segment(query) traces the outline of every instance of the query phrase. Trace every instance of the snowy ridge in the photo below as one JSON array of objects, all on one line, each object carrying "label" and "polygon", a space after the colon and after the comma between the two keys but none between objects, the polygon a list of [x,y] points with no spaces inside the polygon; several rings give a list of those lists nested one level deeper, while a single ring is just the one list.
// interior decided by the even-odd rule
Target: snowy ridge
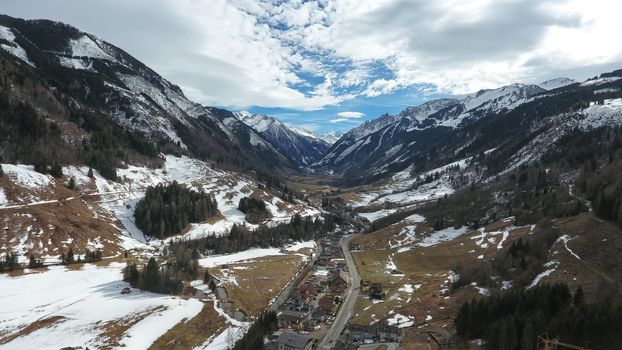
[{"label": "snowy ridge", "polygon": [[558,77],[560,78],[556,78],[548,80],[538,84],[538,86],[546,90],[551,90],[566,86],[577,83],[578,82],[573,79],[562,77]]},{"label": "snowy ridge", "polygon": [[527,164],[536,161],[561,138],[571,132],[576,128],[583,130],[588,130],[606,126],[611,126],[622,125],[622,98],[605,100],[602,105],[594,104],[586,108],[575,113],[565,113],[549,119],[545,120],[535,127],[534,130],[543,130],[536,137],[518,151],[511,159],[508,167],[503,173],[509,172],[523,164]]},{"label": "snowy ridge", "polygon": [[11,29],[4,26],[0,26],[0,39],[6,40],[11,44],[0,44],[0,48],[6,51],[15,56],[24,62],[33,67],[35,67],[34,63],[29,59],[27,54],[25,50],[21,46],[15,42],[15,36]]},{"label": "snowy ridge", "polygon": [[[62,169],[66,178],[73,177],[80,191],[79,196],[60,199],[52,196],[49,191],[56,186],[65,186],[66,179],[58,180],[46,175],[35,172],[32,166],[8,164],[1,165],[12,186],[14,195],[8,196],[4,189],[0,187],[0,211],[13,208],[27,211],[30,206],[56,205],[66,201],[100,197],[101,201],[88,204],[94,216],[105,216],[113,227],[114,236],[106,235],[105,242],[122,249],[150,249],[146,244],[152,247],[156,247],[166,243],[150,237],[146,237],[134,224],[134,209],[148,187],[175,181],[198,191],[203,191],[210,194],[216,199],[221,216],[209,222],[191,224],[185,234],[166,239],[191,239],[227,233],[234,224],[245,226],[251,230],[256,229],[258,225],[247,223],[245,214],[236,209],[241,198],[253,195],[263,199],[271,217],[262,223],[271,226],[289,222],[294,212],[306,217],[319,217],[320,211],[302,202],[290,203],[262,189],[254,180],[232,173],[215,169],[205,162],[186,157],[177,157],[168,155],[163,169],[153,169],[129,165],[126,169],[117,169],[117,181],[106,180],[95,170],[92,178],[87,177],[88,167],[67,166]],[[12,236],[11,249],[20,256],[20,260],[27,262],[26,254],[32,251],[47,257],[46,260],[53,261],[57,260],[59,243],[38,244],[42,240],[46,241],[57,230],[54,224],[41,226],[37,217],[26,213],[22,218],[20,226],[11,231]],[[72,243],[72,233],[67,233],[69,241],[60,243]],[[93,240],[91,246],[96,246],[97,242]]]},{"label": "snowy ridge", "polygon": [[130,285],[122,280],[123,263],[112,263],[104,268],[87,263],[80,269],[68,269],[63,266],[52,266],[45,273],[45,279],[38,273],[12,277],[4,274],[0,275],[0,300],[11,301],[3,303],[3,320],[0,330],[4,334],[16,334],[26,325],[33,324],[45,317],[59,317],[58,322],[53,322],[51,326],[22,334],[3,346],[3,349],[56,349],[75,346],[79,344],[94,348],[111,347],[110,339],[101,336],[102,324],[108,322],[137,319],[136,323],[130,326],[119,340],[121,347],[132,349],[146,349],[164,333],[185,319],[191,319],[201,311],[203,303],[196,299],[186,299],[132,289],[130,294],[122,295],[120,290]]},{"label": "snowy ridge", "polygon": [[417,106],[408,107],[396,116],[384,115],[374,120],[366,122],[360,126],[349,131],[331,147],[330,151],[319,161],[312,165],[317,168],[324,169],[330,168],[346,169],[357,167],[362,160],[372,159],[378,164],[371,166],[373,174],[377,174],[384,170],[392,163],[400,161],[407,156],[409,150],[414,143],[405,144],[402,139],[411,140],[409,134],[439,127],[457,129],[474,122],[485,116],[512,109],[523,103],[528,102],[545,90],[536,85],[512,84],[495,89],[483,90],[471,94],[429,101]]},{"label": "snowy ridge", "polygon": [[[276,150],[299,166],[306,166],[310,164],[321,157],[329,147],[327,143],[317,136],[308,131],[289,127],[277,119],[263,114],[253,114],[244,111],[234,113],[235,117],[261,135],[272,144]],[[258,144],[262,142],[251,134],[251,142]],[[226,122],[230,125],[235,121],[227,120]]]},{"label": "snowy ridge", "polygon": [[108,60],[112,61],[116,60],[112,56],[107,53],[92,39],[87,35],[83,35],[76,39],[71,39],[69,42],[69,47],[71,51],[71,55],[75,57],[84,57],[100,59]]}]

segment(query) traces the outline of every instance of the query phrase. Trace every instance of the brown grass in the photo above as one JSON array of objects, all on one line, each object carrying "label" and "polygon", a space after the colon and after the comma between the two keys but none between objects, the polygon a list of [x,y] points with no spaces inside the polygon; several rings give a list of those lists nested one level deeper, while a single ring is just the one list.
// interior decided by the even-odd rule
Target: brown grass
[{"label": "brown grass", "polygon": [[[104,256],[118,255],[121,251],[118,231],[110,223],[110,219],[103,215],[97,216],[89,206],[93,207],[97,210],[96,198],[86,197],[52,203],[11,209],[4,209],[0,210],[5,220],[5,225],[10,228],[0,239],[0,246],[8,246],[10,241],[15,239],[22,240],[24,235],[28,235],[23,243],[37,248],[31,252],[36,256],[45,255],[59,255],[72,247],[75,254],[83,254],[93,237],[98,237],[103,247]],[[87,185],[75,190],[70,190],[60,181],[46,189],[35,193],[31,190],[16,185],[4,178],[2,185],[9,198],[28,198],[34,194],[44,200],[51,200],[80,196],[79,190],[85,190]]]},{"label": "brown grass", "polygon": [[573,217],[558,219],[555,224],[561,232],[570,236],[571,240],[567,244],[569,249],[581,258],[581,261],[571,254],[561,242],[553,246],[548,259],[559,261],[559,265],[552,274],[543,278],[542,282],[550,283],[561,282],[567,283],[572,293],[580,285],[584,291],[587,301],[595,300],[602,292],[601,283],[607,283],[622,288],[622,269],[618,268],[622,265],[622,257],[619,253],[622,249],[622,230],[618,227],[602,220],[589,213]]},{"label": "brown grass", "polygon": [[[226,287],[230,300],[239,308],[243,310],[248,316],[255,317],[261,314],[268,305],[269,301],[279,294],[280,292],[296,273],[300,267],[302,262],[301,257],[296,255],[281,255],[277,256],[271,256],[250,260],[246,262],[233,264],[228,264],[229,269],[225,272],[230,276],[235,276],[238,286],[225,280]],[[217,268],[213,268],[209,270],[218,278],[224,277],[223,270]]]},{"label": "brown grass", "polygon": [[176,325],[159,338],[151,345],[149,349],[154,349],[179,350],[192,349],[204,343],[209,337],[222,331],[225,325],[224,319],[216,312],[211,304],[205,303],[201,311],[196,316],[191,319]]},{"label": "brown grass", "polygon": [[119,319],[108,321],[99,325],[97,328],[101,330],[99,337],[102,342],[101,350],[107,350],[120,346],[119,340],[123,337],[127,330],[153,313],[160,312],[166,310],[166,307],[162,306],[158,306],[147,309],[139,313],[127,316]]},{"label": "brown grass", "polygon": [[[451,294],[440,291],[449,288],[448,275],[454,266],[477,263],[479,254],[487,259],[495,254],[498,245],[492,243],[485,249],[477,246],[471,237],[479,235],[479,231],[468,233],[453,240],[426,247],[415,246],[405,252],[397,253],[397,248],[390,249],[389,243],[396,244],[396,238],[403,238],[398,234],[405,223],[402,222],[377,231],[373,233],[360,236],[355,242],[363,248],[364,252],[352,252],[361,278],[365,281],[382,283],[388,290],[387,297],[381,302],[373,303],[365,295],[357,300],[353,322],[360,323],[382,322],[395,313],[414,317],[415,321],[414,327],[407,330],[409,334],[421,333],[421,337],[407,338],[404,344],[412,345],[411,349],[427,348],[428,343],[426,332],[435,329],[445,329],[451,332],[453,328],[453,319],[461,302],[477,295],[476,290],[470,286],[461,289]],[[404,276],[388,275],[386,266],[390,256]],[[434,231],[424,223],[419,223],[415,230],[418,238],[429,234]],[[529,233],[529,228],[512,230],[504,246],[519,236]],[[412,293],[398,290],[406,284],[422,285]],[[490,227],[485,227],[489,231],[493,231],[507,224],[495,223]],[[426,316],[432,316],[432,321],[426,321]],[[501,236],[497,235],[496,240],[497,244]],[[418,330],[420,326],[424,326],[423,331]]]},{"label": "brown grass", "polygon": [[0,339],[0,344],[6,344],[11,341],[17,338],[21,337],[26,336],[31,333],[40,329],[46,328],[65,321],[66,318],[62,316],[53,316],[48,318],[38,320],[32,323],[21,329],[17,332],[4,337]]}]

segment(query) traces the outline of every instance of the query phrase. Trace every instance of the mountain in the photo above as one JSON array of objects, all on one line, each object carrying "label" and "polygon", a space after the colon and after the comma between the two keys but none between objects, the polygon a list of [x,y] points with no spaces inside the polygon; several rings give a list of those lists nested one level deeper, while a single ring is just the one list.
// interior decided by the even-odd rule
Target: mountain
[{"label": "mountain", "polygon": [[484,116],[512,108],[545,90],[535,85],[513,84],[496,89],[484,90],[466,95],[429,101],[417,106],[408,107],[396,116],[383,115],[376,119],[368,121],[344,134],[342,138],[331,147],[326,156],[314,164],[315,168],[325,172],[338,172],[344,174],[358,172],[364,169],[375,169],[377,174],[398,161],[405,164],[410,148],[417,143],[428,142],[441,138],[453,129],[458,129],[475,122]]},{"label": "mountain", "polygon": [[[58,98],[60,104],[69,106],[73,113],[95,113],[106,118],[127,131],[157,145],[159,151],[183,153],[202,159],[215,161],[229,167],[252,167],[269,173],[276,169],[296,168],[294,163],[283,157],[272,147],[254,147],[250,139],[241,139],[224,124],[219,115],[214,110],[187,99],[181,89],[121,49],[95,36],[58,22],[43,20],[24,20],[0,15],[0,38],[2,50],[18,59],[17,71],[22,75],[32,75],[36,84]],[[40,103],[38,107],[45,115],[53,112]],[[29,93],[22,93],[23,99],[28,99]]]},{"label": "mountain", "polygon": [[[12,349],[163,348],[189,349],[261,346],[264,336],[270,338],[275,315],[298,301],[301,289],[291,291],[291,280],[313,295],[318,277],[312,274],[318,252],[335,260],[350,257],[347,271],[332,263],[323,270],[348,279],[382,282],[382,303],[373,302],[370,288],[341,290],[343,322],[326,323],[310,303],[309,319],[330,330],[318,343],[353,342],[339,335],[342,328],[369,327],[375,333],[398,337],[402,348],[438,345],[427,336],[433,331],[457,346],[532,348],[538,335],[554,329],[556,338],[568,344],[589,344],[594,349],[614,349],[621,343],[622,301],[620,240],[622,228],[622,69],[578,83],[562,77],[537,85],[514,84],[411,106],[395,115],[383,115],[341,135],[331,146],[306,129],[289,127],[271,117],[204,106],[186,99],[181,89],[118,48],[94,36],[54,21],[23,21],[1,15],[0,20],[0,238],[0,299],[12,301],[3,305],[0,343]],[[335,250],[342,236],[352,243]],[[287,185],[278,184],[288,174]]]},{"label": "mountain", "polygon": [[235,117],[261,135],[272,144],[273,147],[299,167],[304,167],[309,165],[322,157],[329,148],[329,144],[319,137],[303,129],[290,128],[277,119],[263,114],[253,114],[244,111],[234,113]]},{"label": "mountain", "polygon": [[581,84],[565,78],[547,82],[544,88],[537,85],[513,84],[494,89],[488,89],[465,95],[429,101],[417,106],[408,107],[395,116],[383,115],[349,131],[333,145],[326,155],[312,166],[316,171],[327,174],[339,174],[352,183],[368,182],[385,177],[408,168],[414,171],[427,169],[472,153],[499,147],[510,140],[519,136],[534,137],[529,131],[535,121],[568,111],[579,111],[590,103],[596,101],[595,95],[614,97],[620,94],[619,79],[614,72],[602,74],[600,78],[587,81]]},{"label": "mountain", "polygon": [[560,78],[556,78],[545,81],[537,85],[540,87],[546,90],[551,90],[578,83],[574,79],[562,77],[558,77]]},{"label": "mountain", "polygon": [[323,134],[318,136],[329,144],[331,145],[338,141],[344,134],[343,132],[331,130]]}]

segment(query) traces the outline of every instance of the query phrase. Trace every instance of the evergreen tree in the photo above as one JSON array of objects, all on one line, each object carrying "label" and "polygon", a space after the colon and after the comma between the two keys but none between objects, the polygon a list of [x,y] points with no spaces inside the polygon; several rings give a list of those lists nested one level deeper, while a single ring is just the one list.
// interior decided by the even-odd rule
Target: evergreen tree
[{"label": "evergreen tree", "polygon": [[530,320],[527,320],[523,329],[521,343],[521,349],[524,350],[535,350],[535,347],[537,336],[531,323]]},{"label": "evergreen tree", "polygon": [[71,264],[75,262],[74,257],[74,253],[72,248],[70,247],[68,252],[65,258],[65,263],[67,264]]},{"label": "evergreen tree", "polygon": [[142,277],[142,281],[143,285],[142,288],[148,290],[152,290],[157,289],[158,285],[160,281],[159,271],[159,267],[155,259],[156,258],[151,257],[148,262],[143,271]]},{"label": "evergreen tree", "polygon": [[49,174],[56,178],[61,178],[63,175],[62,168],[58,163],[54,163],[51,167],[49,171]]},{"label": "evergreen tree", "polygon": [[0,176],[1,178],[4,174],[4,172],[2,168],[2,166],[0,163]]},{"label": "evergreen tree", "polygon": [[94,176],[92,167],[89,167],[89,169],[87,175],[90,178],[94,178]]},{"label": "evergreen tree", "polygon": [[210,196],[202,192],[196,192],[174,182],[168,186],[160,185],[148,188],[144,197],[137,205],[135,211],[136,225],[147,235],[163,238],[178,234],[190,223],[203,221],[217,213],[217,201]]},{"label": "evergreen tree", "polygon": [[72,176],[69,181],[68,184],[68,188],[71,189],[75,189],[76,184],[75,183],[75,177]]}]

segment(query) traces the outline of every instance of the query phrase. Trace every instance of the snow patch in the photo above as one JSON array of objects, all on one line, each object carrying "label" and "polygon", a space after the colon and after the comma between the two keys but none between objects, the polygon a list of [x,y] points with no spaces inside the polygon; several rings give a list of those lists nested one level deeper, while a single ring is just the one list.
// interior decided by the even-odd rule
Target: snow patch
[{"label": "snow patch", "polygon": [[10,42],[10,44],[0,44],[0,47],[11,54],[33,67],[35,67],[34,63],[29,59],[27,54],[25,50],[18,44],[14,40],[15,36],[11,29],[7,27],[0,26],[0,38]]},{"label": "snow patch", "polygon": [[114,58],[107,53],[94,41],[87,35],[83,35],[79,38],[70,40],[69,45],[71,50],[72,56],[77,57],[86,57],[114,61]]},{"label": "snow patch", "polygon": [[451,227],[438,231],[436,231],[429,236],[424,238],[421,242],[417,243],[418,246],[425,247],[433,246],[443,242],[452,240],[463,235],[469,231],[468,227],[465,226],[460,228],[455,228]]},{"label": "snow patch", "polygon": [[396,326],[399,328],[403,328],[410,327],[414,325],[414,317],[412,316],[405,316],[398,313],[397,313],[391,317],[387,319],[388,325],[392,326]]}]

